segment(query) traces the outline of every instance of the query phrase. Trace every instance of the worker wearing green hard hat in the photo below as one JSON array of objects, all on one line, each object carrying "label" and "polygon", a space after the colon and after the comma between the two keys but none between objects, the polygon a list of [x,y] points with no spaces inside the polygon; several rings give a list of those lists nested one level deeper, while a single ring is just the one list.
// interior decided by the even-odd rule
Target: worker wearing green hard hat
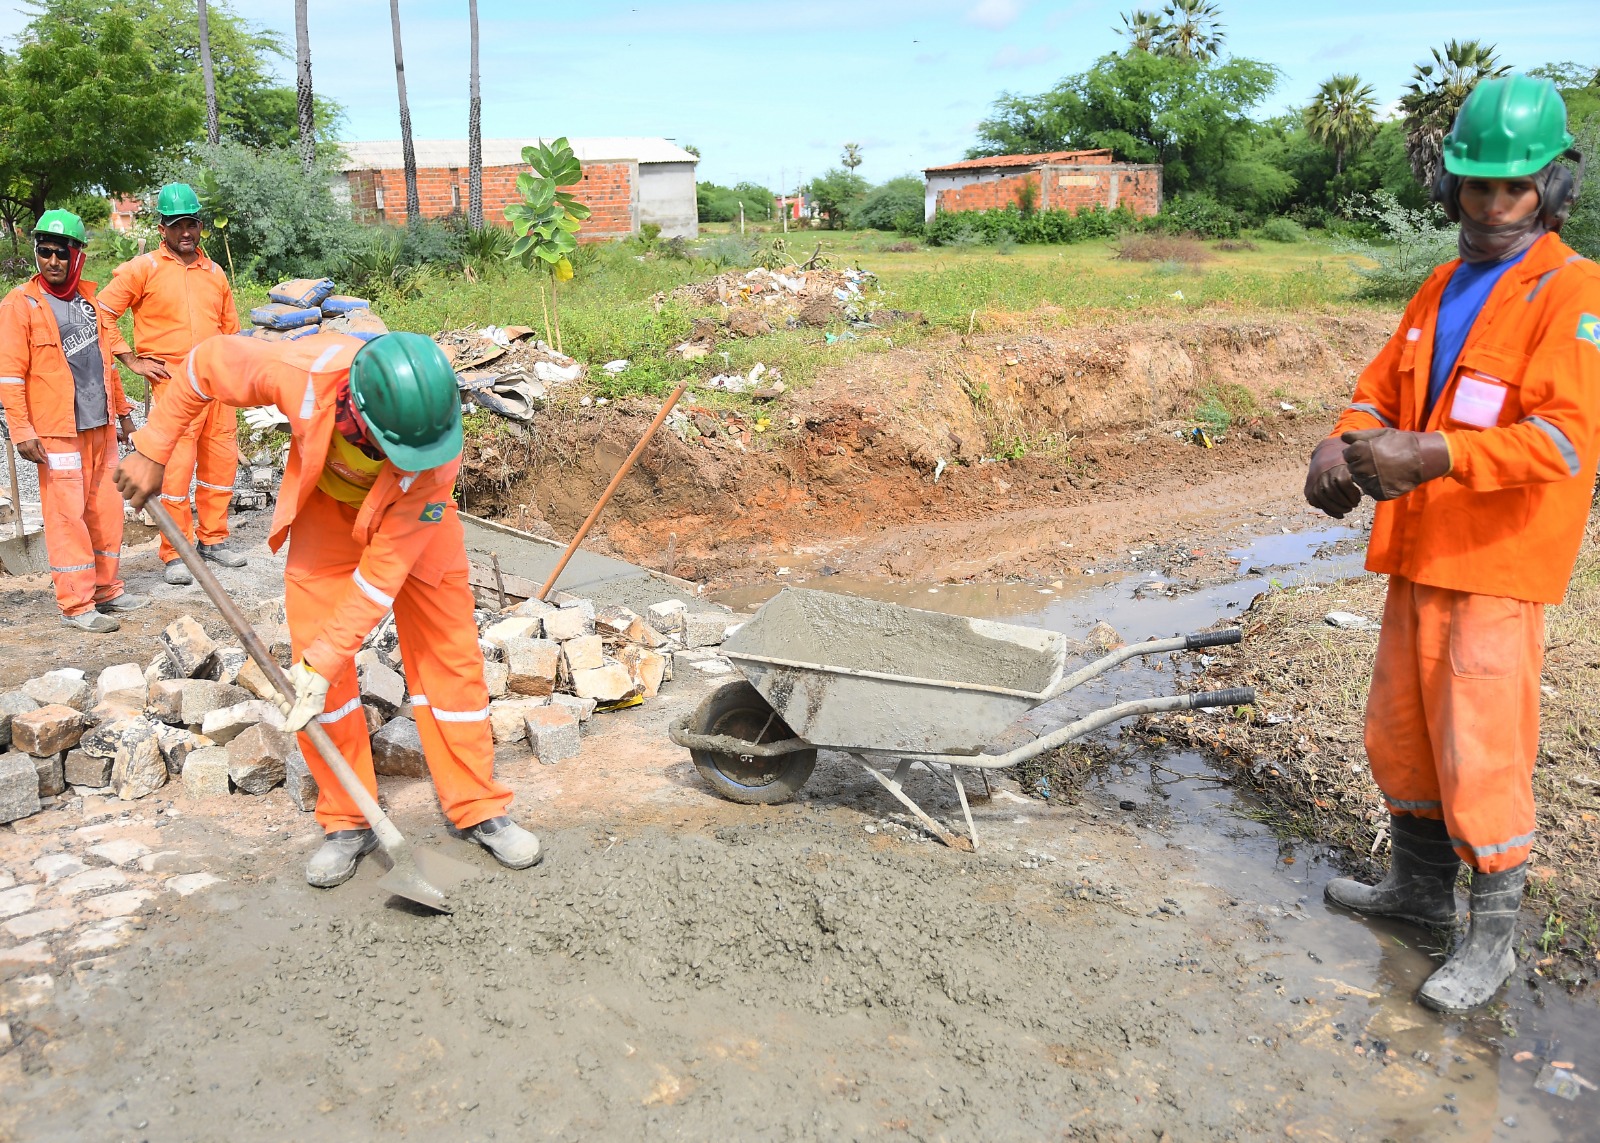
[{"label": "worker wearing green hard hat", "polygon": [[1304,492],[1310,504],[1339,519],[1370,495],[1376,503],[1366,568],[1390,577],[1366,714],[1366,750],[1389,813],[1390,871],[1376,886],[1341,877],[1326,885],[1327,900],[1351,910],[1448,928],[1459,925],[1455,885],[1463,861],[1471,871],[1469,920],[1447,961],[1421,987],[1417,999],[1435,1010],[1464,1011],[1487,1003],[1515,968],[1517,922],[1537,825],[1532,778],[1538,748],[1545,605],[1562,601],[1590,512],[1600,441],[1600,269],[1563,244],[1558,234],[1577,196],[1582,173],[1560,94],[1549,80],[1516,75],[1481,81],[1466,98],[1443,144],[1435,197],[1459,227],[1458,258],[1436,269],[1409,304],[1394,336],[1360,377],[1350,404],[1312,457]]},{"label": "worker wearing green hard hat", "polygon": [[[159,489],[177,441],[214,401],[238,406],[275,405],[289,420],[292,443],[268,543],[275,552],[288,541],[284,602],[296,659],[288,675],[294,694],[281,705],[288,730],[298,730],[314,718],[326,730],[369,791],[376,793],[370,741],[353,661],[366,636],[392,611],[421,746],[444,812],[457,831],[512,868],[527,868],[540,860],[539,840],[506,815],[513,794],[495,779],[483,655],[478,639],[464,533],[451,493],[461,469],[462,431],[458,382],[448,360],[433,340],[413,333],[385,333],[366,342],[348,334],[319,333],[289,341],[217,336],[198,344],[184,365],[185,382],[171,386],[118,471],[118,487],[137,506]],[[300,744],[319,789],[316,816],[325,838],[305,869],[309,884],[328,888],[346,881],[378,842],[363,815],[306,736]]]}]

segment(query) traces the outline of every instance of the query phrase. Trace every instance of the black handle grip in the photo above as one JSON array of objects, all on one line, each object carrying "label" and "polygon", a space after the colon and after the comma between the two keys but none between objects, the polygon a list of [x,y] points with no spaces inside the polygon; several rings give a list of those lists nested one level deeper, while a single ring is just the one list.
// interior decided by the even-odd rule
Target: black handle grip
[{"label": "black handle grip", "polygon": [[1196,693],[1191,696],[1191,708],[1201,708],[1253,705],[1256,701],[1256,693],[1254,688],[1245,687],[1241,688],[1231,688],[1212,692]]},{"label": "black handle grip", "polygon": [[1242,630],[1237,628],[1192,634],[1185,636],[1187,650],[1195,650],[1210,647],[1238,644],[1242,642]]}]

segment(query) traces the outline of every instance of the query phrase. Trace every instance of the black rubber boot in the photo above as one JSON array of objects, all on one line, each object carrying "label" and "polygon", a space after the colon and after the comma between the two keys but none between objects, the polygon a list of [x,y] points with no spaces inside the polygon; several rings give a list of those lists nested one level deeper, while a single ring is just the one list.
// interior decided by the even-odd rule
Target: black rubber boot
[{"label": "black rubber boot", "polygon": [[1451,845],[1445,822],[1406,815],[1391,816],[1391,866],[1388,875],[1377,885],[1369,886],[1345,877],[1328,882],[1324,892],[1327,901],[1369,915],[1393,917],[1428,926],[1452,926],[1458,921],[1454,885],[1462,862]]},{"label": "black rubber boot", "polygon": [[1514,947],[1517,921],[1525,884],[1527,863],[1508,870],[1493,874],[1473,873],[1468,933],[1449,960],[1424,983],[1418,994],[1419,1003],[1441,1012],[1465,1012],[1485,1005],[1516,968]]}]

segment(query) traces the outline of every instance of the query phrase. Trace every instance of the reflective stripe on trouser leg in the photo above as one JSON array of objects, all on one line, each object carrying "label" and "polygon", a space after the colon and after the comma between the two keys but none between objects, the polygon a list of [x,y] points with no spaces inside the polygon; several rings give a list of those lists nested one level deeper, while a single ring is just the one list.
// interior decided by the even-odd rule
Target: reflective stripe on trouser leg
[{"label": "reflective stripe on trouser leg", "polygon": [[[1368,709],[1367,742],[1376,780],[1392,804],[1437,799],[1456,851],[1480,872],[1498,872],[1526,861],[1535,826],[1531,779],[1537,750],[1539,686],[1543,645],[1543,608],[1538,604],[1429,587],[1392,577]],[[1414,809],[1420,816],[1439,817],[1439,813]]]},{"label": "reflective stripe on trouser leg", "polygon": [[[41,438],[41,444],[47,455],[47,463],[39,466],[42,509],[47,557],[58,606],[67,617],[83,614],[93,608],[96,597],[96,560],[89,518],[100,497],[101,485],[109,484],[110,474],[103,460],[105,438],[114,439],[114,430],[107,426],[68,437]],[[118,506],[119,526],[122,512]]]},{"label": "reflective stripe on trouser leg", "polygon": [[[510,790],[496,781],[493,772],[494,746],[488,718],[488,697],[463,549],[458,564],[433,587],[409,577],[395,600],[394,614],[417,727],[444,814],[460,829],[506,813],[513,797]],[[460,543],[459,537],[444,533],[440,541]]]},{"label": "reflective stripe on trouser leg", "polygon": [[201,431],[196,442],[195,485],[196,536],[200,543],[217,544],[226,541],[229,535],[228,514],[231,504],[238,469],[237,428],[237,409],[218,400],[209,403],[201,420]]}]

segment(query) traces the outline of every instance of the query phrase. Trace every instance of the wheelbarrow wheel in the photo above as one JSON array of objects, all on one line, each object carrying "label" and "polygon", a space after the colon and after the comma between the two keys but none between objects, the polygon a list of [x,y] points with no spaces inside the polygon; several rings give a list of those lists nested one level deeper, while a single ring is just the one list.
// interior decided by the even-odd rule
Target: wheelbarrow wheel
[{"label": "wheelbarrow wheel", "polygon": [[[739,804],[776,804],[792,798],[811,776],[818,756],[815,749],[800,750],[773,759],[696,749],[690,752],[698,771],[718,794]],[[725,735],[753,743],[771,743],[795,737],[794,733],[750,683],[742,680],[726,684],[703,700],[690,723],[696,733]]]}]

